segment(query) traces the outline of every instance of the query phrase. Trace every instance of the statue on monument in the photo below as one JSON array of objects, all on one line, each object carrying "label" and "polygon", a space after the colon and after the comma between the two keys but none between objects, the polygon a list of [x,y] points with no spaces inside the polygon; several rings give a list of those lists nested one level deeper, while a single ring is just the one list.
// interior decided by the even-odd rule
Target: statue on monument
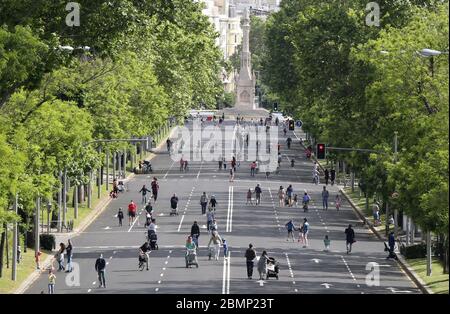
[{"label": "statue on monument", "polygon": [[235,108],[240,109],[256,109],[255,100],[255,89],[256,81],[255,76],[252,70],[251,61],[251,55],[249,47],[250,18],[250,15],[247,7],[244,11],[243,22],[243,37],[241,57],[241,65],[240,70],[237,81],[236,94],[236,103]]}]

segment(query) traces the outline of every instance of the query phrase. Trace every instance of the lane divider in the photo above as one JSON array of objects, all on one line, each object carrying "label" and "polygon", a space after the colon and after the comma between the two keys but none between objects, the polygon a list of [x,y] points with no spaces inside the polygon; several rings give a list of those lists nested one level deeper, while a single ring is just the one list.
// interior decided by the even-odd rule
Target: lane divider
[{"label": "lane divider", "polygon": [[234,188],[233,186],[229,186],[228,201],[227,217],[226,228],[226,232],[231,232],[232,230],[232,219],[234,204]]},{"label": "lane divider", "polygon": [[183,214],[180,221],[177,231],[178,232],[180,232],[183,221],[186,214],[186,212],[190,203],[193,193],[194,189],[195,191],[195,186],[193,186],[188,199],[186,204],[184,208]]},{"label": "lane divider", "polygon": [[223,269],[223,279],[222,290],[222,294],[229,294],[230,287],[230,283],[231,263],[231,251],[228,251],[228,256],[224,256]]}]

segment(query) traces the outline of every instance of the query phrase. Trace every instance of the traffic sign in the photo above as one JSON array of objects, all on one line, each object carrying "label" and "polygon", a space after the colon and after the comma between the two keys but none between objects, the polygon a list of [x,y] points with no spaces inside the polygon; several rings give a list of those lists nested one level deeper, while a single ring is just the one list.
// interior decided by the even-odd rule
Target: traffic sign
[{"label": "traffic sign", "polygon": [[303,124],[301,120],[297,120],[295,124],[297,128],[298,126],[300,128],[302,125]]}]

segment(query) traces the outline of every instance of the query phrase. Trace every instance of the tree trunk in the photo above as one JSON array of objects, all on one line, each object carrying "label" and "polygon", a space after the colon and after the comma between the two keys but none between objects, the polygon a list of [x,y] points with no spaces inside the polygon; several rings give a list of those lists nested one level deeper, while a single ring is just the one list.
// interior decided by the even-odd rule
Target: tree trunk
[{"label": "tree trunk", "polygon": [[6,222],[3,227],[4,227],[4,230],[1,235],[0,246],[0,278],[2,278],[4,254],[5,245],[6,233]]},{"label": "tree trunk", "polygon": [[448,274],[449,272],[449,236],[447,233],[444,237],[444,261],[443,265],[444,267],[443,272],[444,274]]},{"label": "tree trunk", "polygon": [[353,194],[354,192],[354,188],[355,178],[355,174],[353,170],[352,169],[351,176],[351,188]]},{"label": "tree trunk", "polygon": [[6,245],[6,265],[9,270],[9,242],[8,238],[7,223],[6,225],[6,229],[5,227],[6,233],[5,239]]}]

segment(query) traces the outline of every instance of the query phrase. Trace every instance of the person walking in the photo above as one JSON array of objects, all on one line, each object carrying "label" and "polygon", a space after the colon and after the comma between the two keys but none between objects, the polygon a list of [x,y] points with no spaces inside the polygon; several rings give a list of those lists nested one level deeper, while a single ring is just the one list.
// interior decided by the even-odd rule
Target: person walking
[{"label": "person walking", "polygon": [[305,248],[309,246],[308,239],[309,227],[310,227],[308,222],[306,217],[305,219],[304,217],[304,221],[302,227],[302,231],[303,245],[304,243],[303,248]]},{"label": "person walking", "polygon": [[117,217],[119,222],[119,226],[122,227],[122,221],[124,217],[123,211],[124,210],[120,207],[118,211]]},{"label": "person walking", "polygon": [[251,189],[249,188],[247,192],[247,198],[246,205],[248,205],[250,203],[252,206],[253,204],[252,198],[254,196],[251,194],[253,194]]},{"label": "person walking", "polygon": [[54,294],[55,289],[56,277],[52,270],[50,269],[48,272],[48,294]]},{"label": "person walking", "polygon": [[253,161],[250,166],[250,172],[252,177],[256,176],[255,175],[256,165],[256,161]]},{"label": "person walking", "polygon": [[219,157],[218,163],[219,165],[219,170],[222,170],[223,162],[222,157]]},{"label": "person walking", "polygon": [[264,280],[264,279],[267,275],[267,263],[268,259],[267,252],[264,250],[261,255],[258,261],[258,270],[260,278],[260,280]]},{"label": "person walking", "polygon": [[207,228],[209,234],[211,231],[211,226],[214,219],[214,211],[210,208],[208,211],[206,217],[207,215]]},{"label": "person walking", "polygon": [[146,188],[146,185],[142,185],[144,186],[139,191],[142,195],[142,204],[146,204],[147,202],[147,192],[152,192]]},{"label": "person walking", "polygon": [[386,259],[393,258],[397,260],[398,258],[396,254],[395,253],[395,243],[396,243],[395,239],[395,235],[393,231],[392,230],[389,234],[388,241],[389,250],[389,254],[386,258]]},{"label": "person walking", "polygon": [[198,225],[197,221],[194,221],[194,222],[191,228],[191,236],[193,240],[197,247],[198,247],[198,242],[200,235],[200,227]]},{"label": "person walking", "polygon": [[320,179],[320,175],[319,171],[315,168],[313,171],[312,176],[313,174],[313,184],[314,182],[317,186],[320,182],[319,183]]},{"label": "person walking", "polygon": [[293,189],[292,185],[289,185],[287,189],[286,188],[286,193],[288,200],[288,206],[291,207],[292,205]]},{"label": "person walking", "polygon": [[330,250],[330,246],[331,242],[328,236],[329,235],[325,235],[324,241],[324,245],[325,247],[324,251],[329,252]]},{"label": "person walking", "polygon": [[104,287],[102,288],[106,288],[105,276],[106,262],[104,258],[103,259],[103,254],[100,254],[95,263],[95,270],[97,271],[99,283],[99,288]]},{"label": "person walking", "polygon": [[218,203],[215,197],[215,195],[212,195],[210,201],[209,200],[209,205],[210,209],[214,211],[215,213],[216,207],[216,206]]},{"label": "person walking", "polygon": [[182,172],[184,168],[184,162],[183,157],[181,157],[179,162],[180,164],[180,172]]},{"label": "person walking", "polygon": [[346,239],[346,244],[347,254],[351,253],[353,243],[356,242],[355,239],[355,234],[351,224],[350,223],[347,229],[345,229]]},{"label": "person walking", "polygon": [[230,167],[230,175],[229,182],[233,182],[234,180],[234,174],[235,170],[234,169],[236,168]]},{"label": "person walking", "polygon": [[129,225],[130,226],[131,226],[135,219],[136,215],[137,207],[135,203],[134,203],[132,199],[128,206]]},{"label": "person walking", "polygon": [[[222,242],[222,240],[220,236],[217,231],[218,230],[216,230],[212,232],[212,235],[208,244],[208,248],[209,250],[211,246],[211,244],[213,245],[214,255],[214,259],[217,260],[219,259],[220,251],[220,246]],[[213,258],[212,257],[212,254],[210,249],[209,259]]]},{"label": "person walking", "polygon": [[252,279],[253,270],[254,266],[254,260],[256,257],[256,252],[254,249],[252,244],[249,244],[249,248],[247,249],[245,254],[247,270],[247,275],[248,279]]},{"label": "person walking", "polygon": [[379,213],[380,209],[377,201],[374,198],[374,202],[372,206],[373,217],[374,221],[374,225],[376,226],[380,225]]},{"label": "person walking", "polygon": [[64,243],[60,243],[60,248],[57,252],[55,256],[56,261],[57,259],[58,265],[58,271],[63,271],[65,270],[64,261],[64,257],[65,245]]},{"label": "person walking", "polygon": [[158,185],[157,179],[158,178],[154,177],[152,182],[151,184],[152,196],[154,200],[154,201],[156,205],[158,195],[159,187],[159,183]]},{"label": "person walking", "polygon": [[184,160],[184,172],[187,172],[188,170],[188,160]]},{"label": "person walking", "polygon": [[303,197],[302,199],[302,203],[304,211],[305,212],[309,211],[308,210],[309,203],[311,199],[307,192],[305,192]]},{"label": "person walking", "polygon": [[326,188],[326,186],[323,186],[322,197],[323,208],[324,210],[328,210],[328,204],[329,192]]},{"label": "person walking", "polygon": [[231,169],[232,167],[233,171],[236,171],[236,167],[237,161],[236,163],[236,158],[237,157],[233,156],[231,162]]},{"label": "person walking", "polygon": [[255,188],[256,201],[256,205],[259,205],[261,201],[261,197],[262,191],[260,187],[260,184],[257,184],[257,186]]},{"label": "person walking", "polygon": [[176,195],[175,193],[174,193],[170,200],[171,207],[172,211],[176,211],[178,207],[178,203],[179,199]]},{"label": "person walking", "polygon": [[222,161],[224,169],[225,171],[226,169],[226,160],[224,156],[222,159]]},{"label": "person walking", "polygon": [[284,186],[280,186],[280,187],[278,191],[279,205],[280,207],[284,207],[285,197],[285,191],[283,187]]},{"label": "person walking", "polygon": [[337,211],[341,210],[340,209],[341,203],[342,202],[341,197],[339,193],[339,191],[337,195],[336,193],[335,202],[335,206]]},{"label": "person walking", "polygon": [[170,139],[169,138],[166,140],[166,144],[167,150],[170,156],[170,150],[172,145],[171,145],[172,143]]},{"label": "person walking", "polygon": [[330,178],[331,184],[333,187],[335,180],[336,174],[335,169],[331,169],[330,174]]},{"label": "person walking", "polygon": [[36,268],[38,270],[40,270],[41,266],[40,268],[40,261],[42,253],[39,251],[38,250],[35,254],[35,258]]},{"label": "person walking", "polygon": [[289,239],[292,239],[293,242],[295,242],[294,238],[293,231],[296,230],[295,226],[292,220],[292,219],[288,221],[289,222],[285,224],[288,233],[286,241],[289,241]]},{"label": "person walking", "polygon": [[224,239],[222,239],[222,244],[224,252],[224,258],[227,259],[228,251],[228,244],[226,240]]},{"label": "person walking", "polygon": [[329,177],[329,171],[327,167],[324,172],[324,177],[326,185],[328,185]]},{"label": "person walking", "polygon": [[288,137],[286,141],[287,143],[287,148],[290,149],[291,148],[292,138],[290,137]]},{"label": "person walking", "polygon": [[151,216],[153,213],[153,207],[151,203],[151,200],[149,200],[145,207],[145,210],[147,214]]},{"label": "person walking", "polygon": [[72,243],[70,239],[68,239],[68,243],[66,247],[67,262],[66,264],[67,268],[66,273],[72,272],[73,268],[72,265],[73,253],[73,248]]},{"label": "person walking", "polygon": [[201,207],[202,215],[204,215],[206,214],[206,210],[208,202],[208,197],[206,193],[207,192],[203,192],[203,193],[200,198],[200,203]]}]

